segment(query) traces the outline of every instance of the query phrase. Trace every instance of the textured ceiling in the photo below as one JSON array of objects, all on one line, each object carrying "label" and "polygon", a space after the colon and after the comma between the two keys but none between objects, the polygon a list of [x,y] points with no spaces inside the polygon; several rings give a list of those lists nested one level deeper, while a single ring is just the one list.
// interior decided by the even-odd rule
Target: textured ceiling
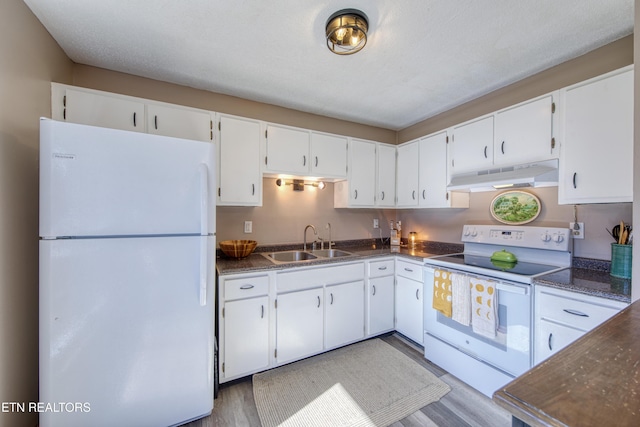
[{"label": "textured ceiling", "polygon": [[[352,0],[347,2],[338,0],[24,0],[71,59],[75,62],[351,121],[398,130],[618,39],[633,32],[633,0],[486,0]],[[363,51],[351,56],[338,56],[328,51],[324,38],[325,21],[335,11],[353,6],[368,14],[370,29],[368,41]]]}]

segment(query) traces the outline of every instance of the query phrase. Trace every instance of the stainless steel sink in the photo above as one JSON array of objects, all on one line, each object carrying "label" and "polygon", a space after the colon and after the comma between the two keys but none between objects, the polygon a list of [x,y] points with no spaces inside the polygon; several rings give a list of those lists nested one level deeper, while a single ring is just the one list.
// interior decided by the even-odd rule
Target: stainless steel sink
[{"label": "stainless steel sink", "polygon": [[318,257],[329,258],[344,257],[353,255],[352,253],[336,249],[323,249],[325,250],[320,250],[312,251],[312,254],[318,256]]},{"label": "stainless steel sink", "polygon": [[296,262],[312,260],[317,259],[317,256],[308,252],[304,251],[285,251],[281,252],[275,252],[266,254],[262,254],[273,261],[280,262]]},{"label": "stainless steel sink", "polygon": [[352,253],[335,249],[327,249],[323,250],[318,250],[310,252],[298,250],[264,253],[261,254],[274,263],[288,263],[308,261],[325,258],[334,258],[352,256]]}]

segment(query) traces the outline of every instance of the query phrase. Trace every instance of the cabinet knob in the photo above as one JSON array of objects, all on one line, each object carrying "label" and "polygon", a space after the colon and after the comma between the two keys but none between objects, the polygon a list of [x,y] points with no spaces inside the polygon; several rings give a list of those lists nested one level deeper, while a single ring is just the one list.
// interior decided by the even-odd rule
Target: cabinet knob
[{"label": "cabinet knob", "polygon": [[381,193],[381,200],[384,200],[385,196],[385,194],[383,190]]},{"label": "cabinet knob", "polygon": [[376,292],[375,285],[372,285],[372,289],[373,291],[372,295],[375,296]]},{"label": "cabinet knob", "polygon": [[487,146],[485,146],[484,149],[484,156],[486,160],[487,157]]},{"label": "cabinet knob", "polygon": [[506,154],[505,153],[504,149],[505,141],[502,141],[501,148],[501,149],[502,154]]},{"label": "cabinet knob", "polygon": [[573,188],[576,189],[577,187],[576,182],[577,172],[574,172],[572,181],[573,183]]},{"label": "cabinet knob", "polygon": [[550,333],[548,339],[548,346],[549,350],[553,351],[552,346],[552,339],[553,335],[554,334]]}]

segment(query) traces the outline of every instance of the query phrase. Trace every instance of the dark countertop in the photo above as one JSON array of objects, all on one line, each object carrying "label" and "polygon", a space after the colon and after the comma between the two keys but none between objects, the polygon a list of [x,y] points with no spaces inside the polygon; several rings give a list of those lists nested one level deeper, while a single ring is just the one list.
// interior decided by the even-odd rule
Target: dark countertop
[{"label": "dark countertop", "polygon": [[302,250],[301,245],[259,248],[247,258],[241,259],[230,259],[222,255],[216,258],[216,268],[219,275],[224,275],[287,268],[321,265],[338,262],[346,262],[386,256],[397,255],[422,262],[423,258],[460,252],[462,251],[462,245],[431,242],[418,245],[417,249],[413,250],[403,246],[394,250],[388,245],[383,245],[373,242],[368,242],[351,245],[342,245],[338,243],[334,248],[350,252],[353,256],[334,258],[320,258],[302,262],[280,263],[274,263],[261,254],[271,252],[289,250]]},{"label": "dark countertop", "polygon": [[543,285],[594,296],[606,298],[627,303],[631,303],[631,280],[618,278],[611,276],[608,271],[602,271],[575,267],[563,270],[535,278],[533,282],[536,285]]},{"label": "dark countertop", "polygon": [[640,424],[640,300],[636,302],[576,341],[494,393],[493,400],[516,417],[532,426],[631,426]]}]

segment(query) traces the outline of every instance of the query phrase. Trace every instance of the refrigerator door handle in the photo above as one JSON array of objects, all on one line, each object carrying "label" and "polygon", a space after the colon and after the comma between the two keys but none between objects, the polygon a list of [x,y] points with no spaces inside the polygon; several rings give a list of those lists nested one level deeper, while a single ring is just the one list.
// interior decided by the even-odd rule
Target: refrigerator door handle
[{"label": "refrigerator door handle", "polygon": [[200,166],[200,189],[201,193],[200,198],[200,210],[201,216],[200,220],[201,224],[201,235],[208,235],[209,202],[208,197],[208,169],[206,164],[202,163]]},{"label": "refrigerator door handle", "polygon": [[207,306],[207,270],[208,248],[208,238],[200,238],[200,273],[199,277],[200,287],[199,285],[200,305],[202,306]]}]

